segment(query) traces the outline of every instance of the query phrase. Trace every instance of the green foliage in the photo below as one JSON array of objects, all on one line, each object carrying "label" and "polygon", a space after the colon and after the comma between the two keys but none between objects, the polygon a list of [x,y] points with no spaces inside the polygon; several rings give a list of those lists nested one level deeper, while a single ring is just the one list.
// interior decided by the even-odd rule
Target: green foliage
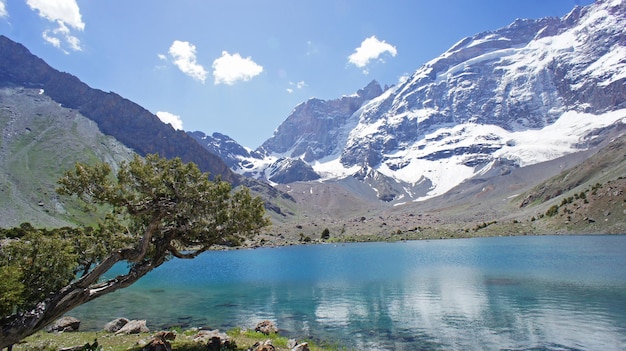
[{"label": "green foliage", "polygon": [[[26,222],[17,228],[5,229],[0,234],[6,238],[0,247],[0,319],[23,318],[23,323],[34,323],[23,313],[33,308],[40,302],[56,301],[40,307],[60,310],[38,315],[43,319],[61,315],[85,302],[129,285],[173,256],[181,258],[192,258],[216,245],[236,246],[269,224],[261,198],[253,198],[246,187],[233,192],[229,184],[218,180],[214,182],[193,163],[184,164],[179,158],[168,160],[149,154],[144,160],[137,156],[130,162],[121,164],[117,175],[113,175],[109,166],[105,163],[92,166],[76,162],[74,170],[67,172],[59,181],[58,194],[78,197],[83,201],[85,210],[106,213],[95,227],[36,229]],[[4,330],[0,327],[0,348],[10,345],[42,328],[51,321],[45,320],[33,327],[24,327],[23,335],[11,331],[11,339],[4,335]],[[99,280],[115,263],[126,260],[131,266],[129,273],[104,282]],[[98,350],[97,343],[86,345],[88,350]]]},{"label": "green foliage", "polygon": [[599,189],[603,186],[602,185],[601,183],[596,183],[596,184],[592,186],[591,191],[592,189],[592,195],[596,195],[598,190]]},{"label": "green foliage", "polygon": [[247,188],[242,188],[233,193],[229,183],[221,181],[210,181],[207,174],[201,172],[194,163],[185,164],[178,158],[167,160],[154,155],[148,155],[144,160],[138,157],[128,163],[122,164],[115,180],[110,174],[110,167],[104,164],[91,167],[83,164],[76,164],[74,171],[66,174],[59,182],[61,186],[58,190],[59,194],[76,195],[85,201],[88,211],[93,205],[104,206],[111,206],[111,212],[100,225],[101,230],[106,233],[105,237],[115,237],[114,243],[124,238],[128,242],[134,242],[144,235],[149,234],[156,250],[149,253],[146,259],[154,258],[163,254],[164,249],[177,256],[182,256],[181,251],[199,247],[202,252],[214,244],[232,246],[240,245],[244,239],[270,223],[264,216],[264,208],[261,198],[253,198]]},{"label": "green foliage", "polygon": [[330,237],[330,232],[328,228],[326,228],[322,231],[321,238],[323,240],[328,240]]},{"label": "green foliage", "polygon": [[573,201],[574,199],[575,198],[570,196],[570,197],[562,199],[561,206],[566,206],[564,205],[571,204]]},{"label": "green foliage", "polygon": [[557,205],[553,205],[546,211],[545,215],[549,217],[552,217],[558,214],[559,206]]},{"label": "green foliage", "polygon": [[3,264],[0,268],[0,316],[8,315],[16,312],[17,308],[24,304],[24,296],[25,287],[22,281],[22,271],[17,267],[13,267],[5,264],[4,259],[3,260]]},{"label": "green foliage", "polygon": [[27,225],[23,225],[14,232],[20,232],[20,239],[11,241],[0,249],[0,260],[3,264],[0,268],[0,275],[5,279],[0,279],[0,290],[2,294],[0,305],[0,315],[9,315],[15,312],[31,308],[38,302],[43,300],[69,283],[75,276],[76,269],[78,265],[78,257],[72,244],[72,238],[75,234],[75,230],[71,228],[62,228],[49,231],[44,229],[36,229]]}]

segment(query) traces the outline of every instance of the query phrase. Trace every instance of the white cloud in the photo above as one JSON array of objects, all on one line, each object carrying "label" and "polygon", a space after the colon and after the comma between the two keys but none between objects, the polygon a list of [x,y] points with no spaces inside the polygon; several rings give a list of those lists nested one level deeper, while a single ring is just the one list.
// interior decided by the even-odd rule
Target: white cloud
[{"label": "white cloud", "polygon": [[[367,66],[371,60],[379,59],[380,56],[385,53],[389,53],[391,56],[395,57],[397,53],[397,49],[393,46],[383,41],[378,40],[374,35],[365,39],[358,48],[356,48],[355,52],[348,57],[348,62],[360,68]],[[363,71],[367,74],[367,69]]]},{"label": "white cloud", "polygon": [[181,41],[175,40],[169,49],[169,53],[172,57],[176,66],[184,73],[189,76],[204,83],[206,78],[207,72],[202,65],[198,64],[196,60],[196,46],[186,41]]},{"label": "white cloud", "polygon": [[34,11],[38,11],[39,16],[48,20],[56,24],[58,28],[45,30],[42,35],[45,40],[54,46],[67,52],[64,48],[65,45],[74,51],[82,51],[80,40],[71,32],[70,27],[81,32],[85,29],[85,24],[82,20],[79,8],[75,0],[57,0],[53,1],[45,0],[26,0],[28,6]]},{"label": "white cloud", "polygon": [[27,4],[34,10],[38,10],[40,16],[45,18],[52,22],[61,21],[80,31],[84,30],[85,24],[83,23],[79,8],[75,0],[57,0],[53,1],[47,0],[27,0]]},{"label": "white cloud", "polygon": [[229,85],[233,85],[238,81],[247,81],[258,75],[263,71],[263,67],[254,62],[250,57],[244,59],[237,53],[231,55],[227,52],[223,50],[222,56],[214,61],[212,66],[213,70],[214,81],[216,85],[222,83]]},{"label": "white cloud", "polygon": [[8,13],[6,9],[6,6],[4,1],[0,1],[0,18],[4,17],[8,17]]},{"label": "white cloud", "polygon": [[53,45],[53,46],[57,48],[61,48],[61,41],[59,38],[52,36],[48,35],[49,31],[50,30],[45,30],[42,35],[45,41]]},{"label": "white cloud", "polygon": [[159,111],[157,112],[156,113],[157,117],[164,123],[173,125],[172,126],[172,127],[178,130],[183,130],[183,123],[181,118],[177,115],[167,112],[163,111]]},{"label": "white cloud", "polygon": [[57,20],[58,28],[45,30],[42,34],[42,38],[54,46],[65,51],[67,54],[67,51],[63,49],[63,42],[71,49],[74,51],[82,51],[80,44],[80,40],[76,37],[72,35],[69,28],[64,24],[66,23]]},{"label": "white cloud", "polygon": [[303,81],[299,81],[301,82],[289,82],[289,86],[291,86],[287,88],[287,92],[289,93],[293,93],[294,89],[291,87],[294,87],[299,90],[300,89],[302,89],[308,85]]}]

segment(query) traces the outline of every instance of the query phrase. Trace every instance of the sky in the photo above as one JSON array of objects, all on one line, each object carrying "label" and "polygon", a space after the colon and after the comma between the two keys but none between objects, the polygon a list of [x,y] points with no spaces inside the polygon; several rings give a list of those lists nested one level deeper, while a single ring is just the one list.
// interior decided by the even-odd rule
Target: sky
[{"label": "sky", "polygon": [[394,85],[465,37],[506,26],[518,18],[563,17],[577,5],[589,5],[592,0],[220,0],[0,0],[0,33],[23,45],[54,68],[72,74],[93,88],[114,92],[144,107],[177,129],[226,134],[244,146],[254,149],[261,145],[289,115],[296,106],[311,98],[335,99],[352,94],[374,80],[383,85]]}]

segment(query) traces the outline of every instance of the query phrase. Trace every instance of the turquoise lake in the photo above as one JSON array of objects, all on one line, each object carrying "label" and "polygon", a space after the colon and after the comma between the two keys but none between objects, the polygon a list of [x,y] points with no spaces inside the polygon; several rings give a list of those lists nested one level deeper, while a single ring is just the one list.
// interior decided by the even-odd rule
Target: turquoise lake
[{"label": "turquoise lake", "polygon": [[105,323],[115,318],[146,319],[152,331],[173,326],[206,327],[225,330],[235,327],[252,328],[262,320],[271,319],[285,336],[327,341],[358,350],[626,350],[626,235],[608,236],[585,236],[530,236],[381,243],[335,244],[209,252],[193,260],[173,260],[156,269],[133,286],[105,296],[73,310],[69,314],[82,320],[81,329],[101,329]]}]

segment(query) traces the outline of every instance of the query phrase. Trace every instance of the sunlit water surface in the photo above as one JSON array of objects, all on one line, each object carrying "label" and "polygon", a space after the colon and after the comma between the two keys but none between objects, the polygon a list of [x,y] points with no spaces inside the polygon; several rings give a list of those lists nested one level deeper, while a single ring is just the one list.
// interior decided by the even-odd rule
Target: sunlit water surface
[{"label": "sunlit water surface", "polygon": [[172,326],[217,328],[226,330],[236,326],[252,329],[260,320],[273,320],[284,335],[332,342],[352,349],[393,350],[626,350],[626,236],[539,236],[380,243],[316,245],[206,253],[193,260],[172,260],[149,274],[133,286],[108,295],[73,310],[70,314],[82,319],[82,329],[101,329],[104,323],[121,316],[131,319],[146,319],[153,330]]}]

